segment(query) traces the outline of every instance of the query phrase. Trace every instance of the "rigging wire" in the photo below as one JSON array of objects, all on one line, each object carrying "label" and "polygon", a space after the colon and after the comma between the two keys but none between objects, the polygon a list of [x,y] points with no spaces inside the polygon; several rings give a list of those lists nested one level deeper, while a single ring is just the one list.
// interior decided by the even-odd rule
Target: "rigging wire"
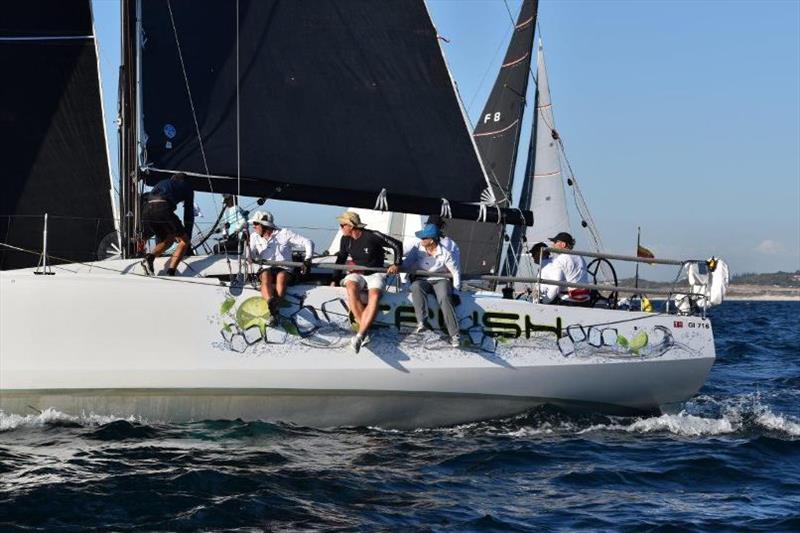
[{"label": "rigging wire", "polygon": [[[167,0],[167,6],[175,40],[177,50],[191,111],[203,163],[206,175],[210,174],[205,150],[194,103],[189,82],[177,29],[171,4],[171,0]],[[215,193],[211,179],[207,177],[210,192],[214,195]],[[212,196],[216,208],[218,205],[218,200],[216,196]]]}]

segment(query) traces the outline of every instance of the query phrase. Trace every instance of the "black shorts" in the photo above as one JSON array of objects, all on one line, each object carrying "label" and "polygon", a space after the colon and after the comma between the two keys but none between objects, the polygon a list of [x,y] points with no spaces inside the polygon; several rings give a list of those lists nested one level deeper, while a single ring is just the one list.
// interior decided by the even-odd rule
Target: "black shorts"
[{"label": "black shorts", "polygon": [[185,234],[185,228],[172,209],[168,201],[151,201],[144,204],[142,215],[142,220],[145,231],[147,235],[155,235],[159,242],[166,240],[167,238]]},{"label": "black shorts", "polygon": [[266,272],[270,273],[274,276],[281,272],[286,273],[289,277],[288,281],[291,282],[293,277],[293,271],[286,268],[274,266],[264,266],[257,271],[256,276],[259,280],[262,273]]}]

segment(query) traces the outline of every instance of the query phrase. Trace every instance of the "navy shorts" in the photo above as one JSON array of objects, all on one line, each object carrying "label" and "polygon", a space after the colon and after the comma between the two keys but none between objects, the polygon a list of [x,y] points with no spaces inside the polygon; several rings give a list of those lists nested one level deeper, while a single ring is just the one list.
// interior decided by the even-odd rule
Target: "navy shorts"
[{"label": "navy shorts", "polygon": [[145,231],[148,235],[155,235],[159,242],[186,233],[184,226],[171,208],[169,202],[165,201],[150,201],[144,204],[142,215],[142,220]]}]

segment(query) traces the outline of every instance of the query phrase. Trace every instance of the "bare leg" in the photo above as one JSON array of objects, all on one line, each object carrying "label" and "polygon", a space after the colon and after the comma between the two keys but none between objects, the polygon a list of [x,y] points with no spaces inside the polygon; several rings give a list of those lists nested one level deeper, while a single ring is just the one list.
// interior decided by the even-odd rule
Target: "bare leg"
[{"label": "bare leg", "polygon": [[173,253],[169,264],[169,268],[176,269],[180,261],[186,252],[189,246],[187,234],[182,234],[175,237],[177,242],[176,249]]},{"label": "bare leg", "polygon": [[270,277],[268,271],[262,271],[259,276],[260,286],[260,291],[262,296],[268,303],[271,296],[270,285],[271,280],[269,279]]},{"label": "bare leg", "polygon": [[289,274],[285,271],[281,270],[276,277],[276,287],[277,297],[281,299],[285,296],[286,290],[288,284]]},{"label": "bare leg", "polygon": [[360,298],[359,283],[352,281],[348,281],[345,285],[347,292],[348,302],[348,306],[351,312],[352,312],[357,323],[361,324],[362,320],[362,315],[365,308]]},{"label": "bare leg", "polygon": [[382,293],[381,289],[368,289],[368,302],[361,316],[362,320],[358,322],[360,324],[358,335],[364,335],[376,317],[378,309],[378,303]]},{"label": "bare leg", "polygon": [[165,251],[168,246],[174,242],[176,238],[175,235],[169,235],[162,241],[158,241],[150,253],[154,256],[158,257]]}]

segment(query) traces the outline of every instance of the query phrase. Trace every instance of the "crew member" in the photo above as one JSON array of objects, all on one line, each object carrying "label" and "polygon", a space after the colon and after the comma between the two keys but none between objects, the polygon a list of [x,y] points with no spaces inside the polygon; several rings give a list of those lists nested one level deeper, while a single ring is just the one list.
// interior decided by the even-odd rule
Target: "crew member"
[{"label": "crew member", "polygon": [[[539,278],[545,280],[563,281],[563,273],[560,268],[553,266],[553,262],[547,249],[548,245],[544,242],[539,242],[534,245],[530,251],[532,259],[539,267]],[[559,286],[542,283],[538,288],[539,302],[544,303],[552,303],[558,296],[560,288]]]},{"label": "crew member", "polygon": [[[156,236],[157,243],[141,262],[146,275],[154,275],[154,258],[162,254],[166,248],[174,242],[176,246],[168,265],[167,272],[168,276],[174,276],[181,259],[189,250],[194,220],[194,192],[190,185],[185,181],[186,175],[182,173],[178,173],[169,178],[159,181],[148,194],[147,199],[142,211],[142,219],[146,231]],[[184,205],[183,225],[174,212],[181,201]]]},{"label": "crew member", "polygon": [[[450,253],[454,259],[456,264],[460,266],[460,249],[457,243],[447,236],[444,231],[446,227],[446,223],[442,216],[436,215],[430,215],[425,224],[434,224],[439,230],[440,235],[439,240],[439,245]],[[415,238],[408,242],[404,242],[404,254],[407,254],[421,243],[419,238]]]},{"label": "crew member", "polygon": [[235,197],[229,194],[223,195],[223,203],[225,207],[222,217],[222,221],[223,225],[221,231],[226,239],[217,246],[215,252],[220,254],[224,251],[229,251],[240,252],[239,244],[247,225],[246,213],[238,204]]},{"label": "crew member", "polygon": [[[307,238],[285,228],[278,228],[274,223],[274,216],[269,212],[256,211],[250,219],[254,231],[248,236],[248,244],[251,260],[282,261],[291,262],[293,246],[304,248],[306,264],[312,258],[314,250],[314,243]],[[291,269],[287,267],[265,265],[258,271],[257,276],[259,280],[262,297],[266,300],[270,314],[267,325],[271,326],[276,323],[278,311],[278,302],[284,297],[291,275]],[[308,270],[305,265],[301,270],[302,274]]]},{"label": "crew member", "polygon": [[[361,223],[359,215],[353,211],[348,211],[337,217],[342,234],[336,260],[337,264],[351,264],[364,267],[379,268],[384,267],[385,249],[393,251],[393,263],[387,269],[388,274],[396,274],[402,258],[402,246],[401,242],[380,232],[366,229],[366,225]],[[377,315],[379,301],[385,285],[386,274],[382,272],[359,271],[355,270],[347,274],[341,281],[347,292],[348,305],[358,325],[358,332],[351,340],[351,346],[357,354],[363,345],[369,342],[368,330]],[[361,292],[367,290],[367,305],[362,304]]]},{"label": "crew member", "polygon": [[436,225],[429,223],[422,230],[414,233],[421,243],[410,250],[403,262],[403,267],[418,270],[435,273],[449,272],[452,276],[452,281],[444,277],[421,277],[412,282],[411,287],[412,300],[417,320],[416,332],[420,333],[427,329],[431,329],[427,321],[428,311],[427,294],[434,293],[441,309],[451,346],[460,347],[460,340],[459,329],[451,299],[453,287],[460,287],[460,268],[452,253],[443,247],[440,243],[440,231]]},{"label": "crew member", "polygon": [[[589,283],[585,260],[579,255],[556,253],[552,263],[553,275],[558,276],[552,278],[542,275],[542,279],[552,279],[569,283]],[[561,287],[557,299],[554,303],[565,305],[582,305],[590,302],[590,290],[585,288],[565,288]],[[552,248],[573,250],[575,243],[574,239],[568,232],[561,232],[549,239],[553,244]]]}]

